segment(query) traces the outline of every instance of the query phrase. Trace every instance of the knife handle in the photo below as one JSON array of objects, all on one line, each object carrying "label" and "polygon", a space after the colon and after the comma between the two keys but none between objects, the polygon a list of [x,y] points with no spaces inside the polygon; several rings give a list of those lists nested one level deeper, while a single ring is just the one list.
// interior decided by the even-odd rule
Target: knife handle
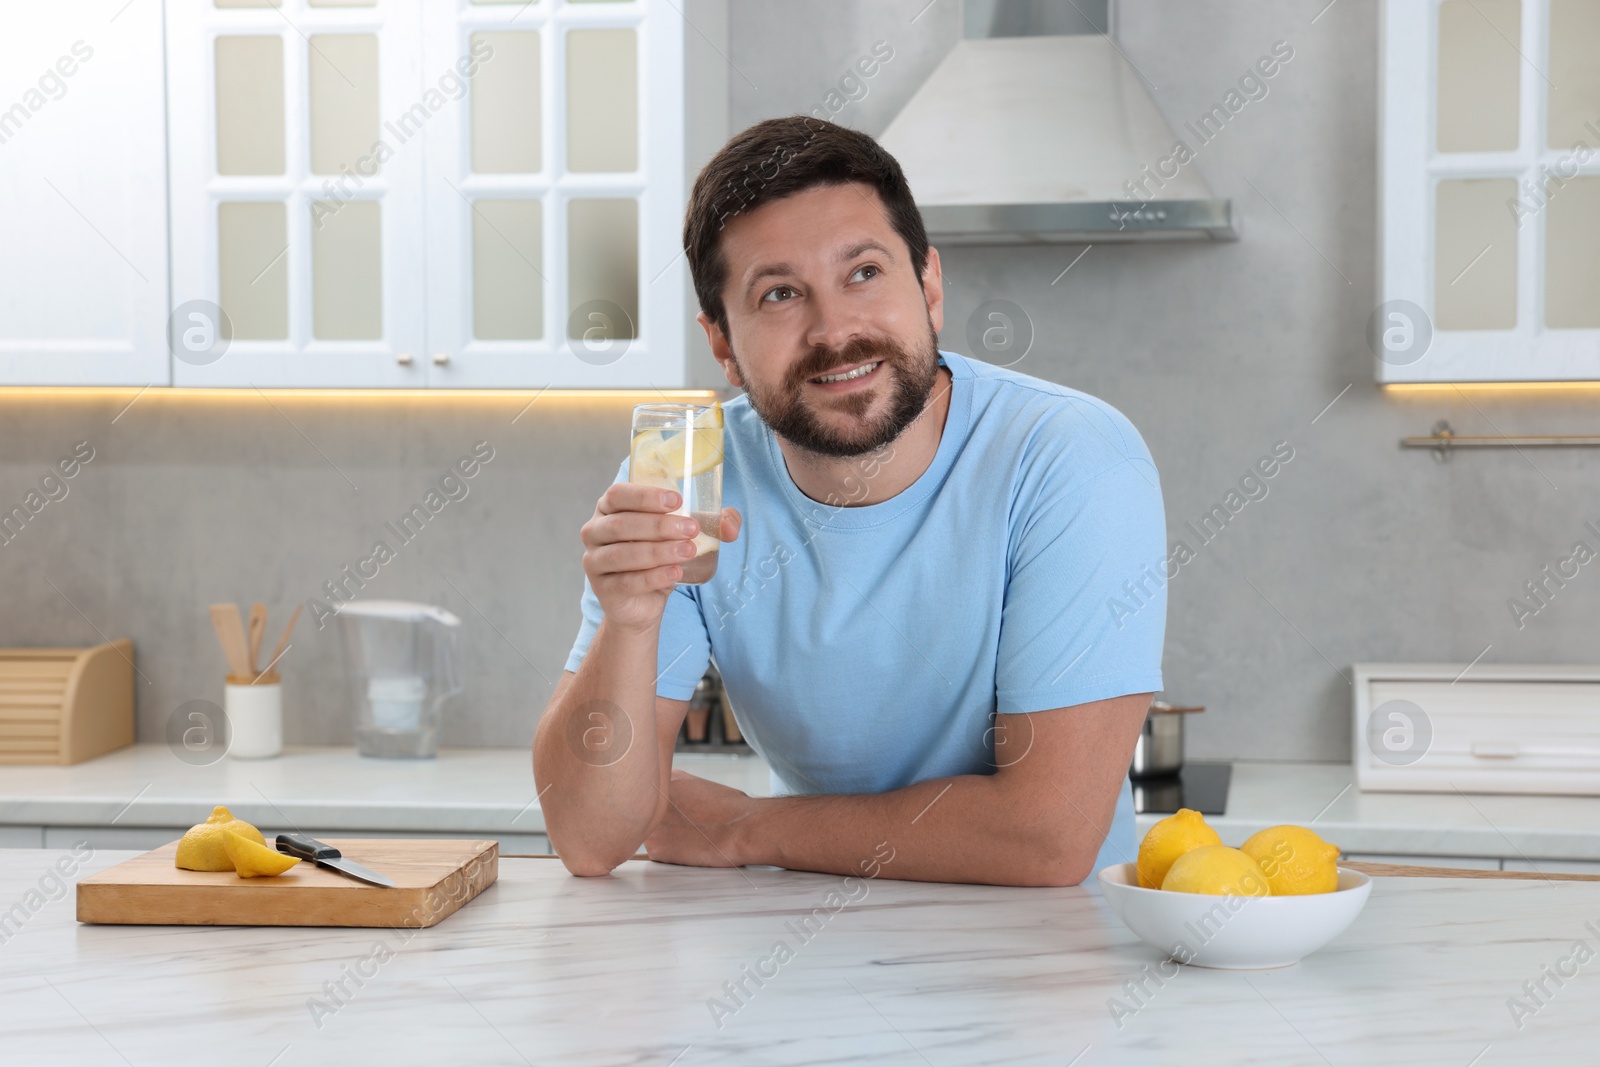
[{"label": "knife handle", "polygon": [[278,851],[312,862],[342,858],[338,849],[302,834],[294,833],[285,833],[277,836],[276,843]]}]

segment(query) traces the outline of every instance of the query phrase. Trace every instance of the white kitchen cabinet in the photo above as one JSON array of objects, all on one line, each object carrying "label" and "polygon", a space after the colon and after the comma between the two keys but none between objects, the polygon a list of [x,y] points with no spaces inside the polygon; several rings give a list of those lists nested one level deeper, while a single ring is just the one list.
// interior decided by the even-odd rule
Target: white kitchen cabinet
[{"label": "white kitchen cabinet", "polygon": [[5,218],[0,223],[0,385],[168,385],[166,325],[168,303],[162,7],[157,2],[126,5],[122,0],[84,0],[74,4],[8,4],[0,40],[0,190]]},{"label": "white kitchen cabinet", "polygon": [[430,385],[446,387],[672,387],[686,384],[684,295],[687,270],[679,242],[685,191],[685,16],[668,0],[601,3],[427,4],[423,70],[428,77],[469,55],[478,65],[465,98],[439,111],[427,126],[426,175],[428,341]]},{"label": "white kitchen cabinet", "polygon": [[221,308],[233,336],[225,352],[174,361],[174,385],[243,387],[680,387],[686,383],[685,266],[677,245],[684,194],[684,20],[670,0],[425,3],[421,0],[284,0],[270,8],[261,0],[167,0],[174,305],[200,300]]},{"label": "white kitchen cabinet", "polygon": [[173,306],[204,317],[223,312],[214,325],[230,342],[190,352],[175,348],[173,383],[180,386],[420,387],[427,384],[424,337],[422,189],[423,149],[385,130],[384,119],[402,116],[421,94],[419,0],[386,0],[349,6],[323,6],[292,0],[273,6],[245,1],[167,0]]},{"label": "white kitchen cabinet", "polygon": [[[672,0],[429,3],[422,0],[166,0],[165,4],[91,0],[75,5],[29,5],[10,15],[0,42],[0,181],[8,212],[0,250],[0,384],[257,387],[681,387],[687,383],[688,273],[678,242],[686,184],[686,99],[725,97],[726,72],[720,64],[686,64],[685,15]],[[685,4],[700,25],[725,28],[725,0]]]},{"label": "white kitchen cabinet", "polygon": [[1387,0],[1382,22],[1380,169],[1381,185],[1381,304],[1368,324],[1380,383],[1600,380],[1600,199],[1600,81],[1592,76],[1600,48],[1600,7],[1587,0]]}]

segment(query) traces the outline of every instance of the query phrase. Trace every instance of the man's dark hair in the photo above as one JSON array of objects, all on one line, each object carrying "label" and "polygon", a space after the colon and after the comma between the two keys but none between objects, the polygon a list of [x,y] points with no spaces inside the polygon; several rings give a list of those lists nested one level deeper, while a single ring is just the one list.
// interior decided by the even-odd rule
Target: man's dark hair
[{"label": "man's dark hair", "polygon": [[869,135],[811,116],[797,115],[764,120],[736,135],[703,167],[694,184],[686,214],[683,241],[700,308],[727,335],[727,316],[722,294],[729,272],[720,247],[723,225],[737,214],[818,186],[861,182],[877,190],[894,230],[906,242],[917,279],[922,278],[929,246],[923,221],[898,162]]}]

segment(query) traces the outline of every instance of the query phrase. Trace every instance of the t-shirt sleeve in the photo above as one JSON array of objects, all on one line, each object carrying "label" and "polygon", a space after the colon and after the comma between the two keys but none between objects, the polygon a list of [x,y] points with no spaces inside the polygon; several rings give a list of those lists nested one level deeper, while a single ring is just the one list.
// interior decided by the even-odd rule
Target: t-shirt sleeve
[{"label": "t-shirt sleeve", "polygon": [[[664,611],[658,650],[657,695],[671,699],[688,700],[710,663],[709,636],[694,586],[679,585],[674,590]],[[582,619],[577,637],[567,659],[565,670],[576,672],[583,662],[603,617],[602,608],[586,576],[581,601]],[[623,460],[615,482],[627,481],[627,461]]]},{"label": "t-shirt sleeve", "polygon": [[1142,439],[1123,416],[1109,408],[1089,416],[1105,428],[1095,447],[1086,450],[1092,473],[1084,475],[1082,455],[1066,449],[1035,465],[1034,474],[1023,479],[1019,513],[1013,527],[1010,572],[1002,615],[996,682],[997,711],[1002,714],[1035,712],[1162,689],[1161,662],[1166,618],[1167,553],[1164,509],[1158,474]]}]

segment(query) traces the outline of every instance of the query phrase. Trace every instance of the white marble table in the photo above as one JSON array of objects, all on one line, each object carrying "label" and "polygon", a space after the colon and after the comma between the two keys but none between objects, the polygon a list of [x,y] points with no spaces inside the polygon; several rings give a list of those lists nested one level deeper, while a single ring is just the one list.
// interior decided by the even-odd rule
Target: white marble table
[{"label": "white marble table", "polygon": [[[0,851],[0,909],[21,905],[0,949],[0,1062],[26,1064],[296,1065],[407,1064],[718,1065],[859,1064],[884,1065],[1316,1064],[1493,1065],[1591,1062],[1600,1023],[1600,960],[1588,962],[1517,1026],[1506,1003],[1583,941],[1600,946],[1600,887],[1597,883],[1380,879],[1365,911],[1339,940],[1295,967],[1271,972],[1182,971],[1135,999],[1130,990],[1162,957],[1124,930],[1092,889],[1017,889],[844,879],[769,869],[709,870],[630,862],[608,879],[572,879],[555,860],[503,860],[499,883],[438,927],[405,935],[391,931],[164,927],[89,927],[75,923],[70,893],[55,901],[28,897],[59,852]],[[79,873],[100,869],[131,855],[99,853]],[[792,959],[764,967],[780,940],[791,946]],[[817,909],[816,927],[803,941],[795,926]],[[1133,1011],[1118,1027],[1109,1008],[1114,998]],[[748,993],[733,1002],[723,984],[743,980]],[[716,1019],[708,1004],[717,996],[735,1010]],[[759,988],[745,974],[759,966],[770,975]]]}]

